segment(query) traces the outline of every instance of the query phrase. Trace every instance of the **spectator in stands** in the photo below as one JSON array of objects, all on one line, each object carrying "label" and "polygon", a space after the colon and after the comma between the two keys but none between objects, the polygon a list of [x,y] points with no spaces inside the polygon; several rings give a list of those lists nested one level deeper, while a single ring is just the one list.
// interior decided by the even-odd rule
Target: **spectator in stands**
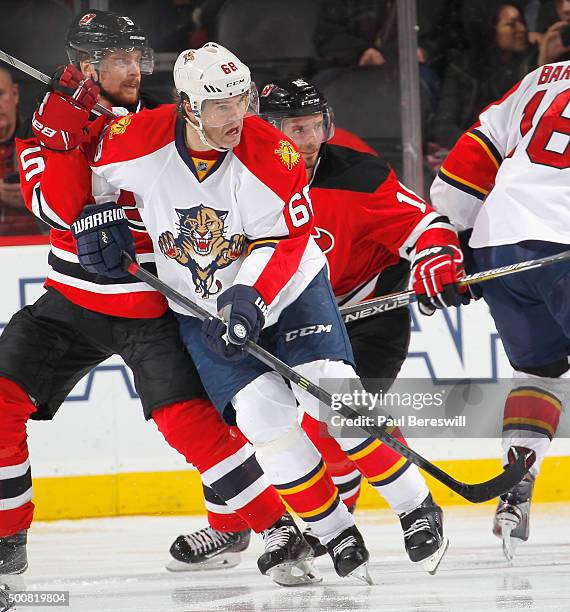
[{"label": "spectator in stands", "polygon": [[570,59],[570,0],[553,0],[559,20],[548,28],[541,40],[538,61],[538,65],[542,65]]},{"label": "spectator in stands", "polygon": [[451,61],[446,71],[437,112],[431,131],[431,139],[445,148],[451,148],[459,137],[476,119],[485,106],[500,97],[526,74],[536,66],[538,48],[529,42],[527,30],[523,15],[516,6],[503,0],[498,0],[487,4],[488,18],[473,24],[469,33],[471,38],[467,52],[456,53],[455,59]]},{"label": "spectator in stands", "polygon": [[[393,0],[321,0],[318,23],[314,41],[318,53],[315,80],[322,89],[345,71],[358,66],[365,67],[370,66],[385,67],[393,77],[397,88],[398,74],[398,51],[397,2]],[[418,45],[416,54],[419,63],[422,106],[422,120],[425,125],[431,121],[436,111],[442,79],[449,52],[461,43],[459,20],[460,0],[418,0],[416,4],[418,29]]]},{"label": "spectator in stands", "polygon": [[21,121],[18,115],[19,92],[18,85],[13,82],[11,73],[5,68],[0,66],[0,236],[34,234],[40,233],[39,228],[34,216],[26,209],[20,189],[18,167],[14,140],[21,128]]},{"label": "spectator in stands", "polygon": [[[397,62],[397,8],[395,0],[321,0],[317,30],[315,34],[315,43],[319,56],[319,69],[343,68],[357,66],[378,66]],[[450,27],[450,22],[455,20],[459,0],[432,0],[428,2],[417,2],[418,33],[418,44],[417,55],[420,65],[437,62],[448,47],[456,46],[457,27]]]}]

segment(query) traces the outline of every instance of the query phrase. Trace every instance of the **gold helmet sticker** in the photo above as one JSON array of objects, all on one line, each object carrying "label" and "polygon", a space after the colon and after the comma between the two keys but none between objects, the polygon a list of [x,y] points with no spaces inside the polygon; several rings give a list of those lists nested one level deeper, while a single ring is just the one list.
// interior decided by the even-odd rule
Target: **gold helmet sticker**
[{"label": "gold helmet sticker", "polygon": [[113,136],[118,135],[124,134],[132,119],[130,115],[126,115],[113,123],[110,128],[109,133],[109,139],[112,139]]},{"label": "gold helmet sticker", "polygon": [[274,151],[278,156],[282,163],[290,170],[299,163],[300,158],[300,154],[293,146],[289,141],[285,140],[279,140],[279,148]]}]

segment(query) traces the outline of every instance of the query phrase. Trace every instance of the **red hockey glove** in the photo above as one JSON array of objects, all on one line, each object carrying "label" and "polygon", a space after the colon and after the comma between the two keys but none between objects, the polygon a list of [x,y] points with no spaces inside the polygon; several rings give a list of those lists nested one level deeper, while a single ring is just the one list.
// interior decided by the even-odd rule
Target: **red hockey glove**
[{"label": "red hockey glove", "polygon": [[47,92],[42,102],[34,113],[32,120],[32,128],[41,145],[47,148],[60,151],[67,151],[75,148],[82,142],[84,135],[83,129],[87,125],[90,113],[99,98],[99,87],[90,79],[86,79],[82,73],[72,65],[68,65],[62,72],[58,71],[52,79],[51,90]]},{"label": "red hockey glove", "polygon": [[412,265],[411,276],[412,288],[416,294],[420,312],[425,315],[432,315],[436,309],[451,306],[459,306],[463,301],[463,297],[466,292],[467,288],[458,286],[458,281],[464,276],[463,255],[460,249],[453,245],[440,245],[425,248],[415,255]]}]

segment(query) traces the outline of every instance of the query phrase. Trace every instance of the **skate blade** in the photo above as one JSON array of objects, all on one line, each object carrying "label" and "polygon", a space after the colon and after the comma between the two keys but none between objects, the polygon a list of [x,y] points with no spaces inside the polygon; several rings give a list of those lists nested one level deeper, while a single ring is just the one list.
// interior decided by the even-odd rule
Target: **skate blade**
[{"label": "skate blade", "polygon": [[510,514],[505,515],[496,517],[496,522],[500,529],[500,536],[502,540],[502,548],[504,556],[509,563],[513,562],[516,545],[519,542],[514,538],[511,535],[518,525],[518,521],[514,520]]},{"label": "skate blade", "polygon": [[241,554],[238,552],[227,552],[212,558],[199,562],[190,563],[180,561],[172,558],[165,566],[168,571],[174,572],[205,571],[228,569],[234,567],[240,564],[241,560]]},{"label": "skate blade", "polygon": [[7,574],[5,575],[0,575],[0,589],[19,591],[23,591],[27,589],[27,585],[26,582],[21,574]]},{"label": "skate blade", "polygon": [[420,560],[421,567],[431,575],[435,575],[440,564],[449,546],[449,541],[446,537],[439,549],[429,557],[421,561]]},{"label": "skate blade", "polygon": [[511,537],[511,533],[516,526],[511,522],[501,526],[502,547],[503,553],[507,561],[510,563],[513,561],[516,546],[515,539]]},{"label": "skate blade", "polygon": [[313,566],[312,559],[305,559],[305,560],[294,562],[287,562],[277,565],[270,570],[268,574],[275,583],[281,586],[299,586],[311,584],[316,584],[322,582],[322,578]]},{"label": "skate blade", "polygon": [[368,570],[368,561],[359,566],[354,570],[347,575],[347,577],[352,577],[357,579],[361,581],[370,586],[374,584]]}]

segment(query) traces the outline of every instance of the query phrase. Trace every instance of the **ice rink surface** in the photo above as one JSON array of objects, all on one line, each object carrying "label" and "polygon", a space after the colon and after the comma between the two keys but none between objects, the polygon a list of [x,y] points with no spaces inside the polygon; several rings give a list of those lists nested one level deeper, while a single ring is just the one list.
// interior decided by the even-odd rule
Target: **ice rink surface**
[{"label": "ice rink surface", "polygon": [[36,523],[29,534],[30,567],[23,578],[28,590],[70,590],[70,607],[19,607],[15,610],[58,610],[107,612],[218,611],[258,612],[314,610],[324,612],[344,611],[457,612],[524,610],[570,612],[570,507],[566,504],[534,505],[531,523],[531,539],[520,547],[512,567],[503,559],[499,541],[489,532],[494,507],[457,507],[446,510],[446,528],[451,545],[435,577],[410,564],[404,552],[399,524],[389,511],[363,511],[356,514],[371,554],[370,573],[376,585],[369,587],[352,579],[341,579],[334,572],[327,556],[316,560],[324,579],[322,585],[287,589],[278,586],[258,572],[255,561],[262,550],[261,536],[255,536],[239,567],[224,570],[173,574],[164,569],[170,543],[177,535],[205,526],[202,517],[139,517]]}]

